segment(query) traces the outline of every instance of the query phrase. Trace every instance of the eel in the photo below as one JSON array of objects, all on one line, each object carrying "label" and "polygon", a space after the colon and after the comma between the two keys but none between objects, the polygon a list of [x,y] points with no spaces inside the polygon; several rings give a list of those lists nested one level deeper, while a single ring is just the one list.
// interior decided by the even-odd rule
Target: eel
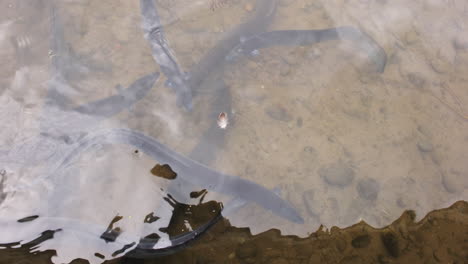
[{"label": "eel", "polygon": [[[212,72],[223,72],[219,68],[223,67],[224,62],[228,61],[233,57],[240,55],[248,55],[259,49],[274,46],[303,46],[325,41],[347,39],[359,44],[362,49],[368,52],[370,58],[375,64],[378,72],[383,72],[386,64],[387,57],[385,51],[369,36],[357,28],[349,27],[341,27],[319,30],[290,30],[263,32],[275,13],[277,1],[264,1],[258,0],[255,14],[245,23],[239,25],[208,52],[193,68],[188,74],[187,83],[194,96],[200,92],[206,86],[204,82]],[[205,133],[197,146],[192,151],[189,157],[208,165],[214,158],[218,150],[224,142],[224,131],[219,130],[214,123]],[[207,81],[210,92],[217,92],[217,98],[214,108],[214,113],[225,112],[230,112],[231,104],[229,90],[222,81]],[[227,213],[236,209],[222,210]],[[176,190],[169,188],[171,193]],[[231,207],[236,208],[235,202]]]},{"label": "eel", "polygon": [[125,109],[129,108],[137,102],[144,98],[152,88],[158,79],[160,74],[156,72],[155,73],[151,73],[140,78],[135,81],[127,88],[121,90],[118,94],[102,99],[91,102],[86,103],[72,109],[72,112],[75,112],[86,115],[100,116],[101,117],[108,118],[120,112]]},{"label": "eel", "polygon": [[[208,78],[215,72],[221,72],[220,68],[224,65],[224,59],[229,52],[240,43],[242,39],[246,38],[264,31],[271,22],[275,13],[278,1],[276,0],[258,0],[256,6],[256,10],[247,21],[237,26],[229,32],[212,48],[202,58],[192,69],[187,75],[186,80],[181,87],[177,87],[177,83],[173,82],[171,84],[178,92],[177,97],[183,97],[187,87],[191,90],[193,95],[200,91],[202,86],[210,88],[216,98],[212,107],[211,111],[213,115],[217,115],[221,112],[231,112],[231,99],[228,87],[224,83],[223,78]],[[163,72],[170,81],[174,76],[181,76],[180,69],[175,60],[172,52],[168,47],[161,27],[161,23],[157,14],[156,8],[152,0],[140,0],[140,5],[142,21],[142,25],[145,37],[150,44],[152,51],[152,55],[155,60],[160,66]],[[202,136],[202,138],[189,155],[189,157],[206,165],[210,164],[214,160],[217,151],[221,148],[224,143],[225,131],[220,130],[214,122]],[[173,193],[177,191],[174,184],[170,184],[168,188],[168,193]],[[193,182],[197,185],[205,187],[204,182]],[[149,33],[156,32],[152,38]]]},{"label": "eel", "polygon": [[[209,117],[215,120],[219,113],[224,112],[230,114],[232,110],[231,94],[223,79],[223,68],[226,56],[245,39],[265,31],[273,19],[277,8],[278,0],[257,0],[255,11],[245,22],[238,25],[231,31],[226,33],[224,37],[202,57],[189,73],[188,82],[193,92],[194,96],[198,94],[203,90],[207,90],[214,93],[215,100],[213,101]],[[218,151],[223,147],[226,131],[218,128],[214,121],[213,124],[206,130],[201,139],[191,152],[189,156],[194,159],[207,165],[211,163],[215,158]],[[213,78],[209,76],[218,73],[218,77]]]},{"label": "eel", "polygon": [[50,66],[52,76],[47,93],[46,103],[53,104],[60,106],[69,105],[70,101],[64,94],[77,94],[76,90],[69,84],[69,80],[80,80],[86,77],[87,74],[96,71],[103,71],[107,72],[111,71],[105,66],[97,66],[98,63],[93,61],[92,59],[83,59],[75,53],[70,45],[65,39],[65,30],[59,14],[58,16],[57,7],[53,4],[51,4],[50,19],[50,44],[49,56],[51,61]]},{"label": "eel", "polygon": [[[368,36],[353,28],[347,27],[315,31],[277,31],[260,33],[268,24],[268,18],[272,18],[275,12],[277,0],[258,0],[256,14],[247,22],[240,25],[230,34],[204,56],[187,77],[183,74],[165,40],[160,23],[146,28],[147,39],[151,39],[153,43],[157,43],[155,50],[159,52],[158,62],[166,65],[160,69],[168,77],[169,83],[177,92],[179,104],[183,105],[187,110],[191,110],[192,105],[192,95],[200,92],[202,84],[210,73],[220,67],[233,51],[245,54],[257,49],[275,45],[309,45],[321,41],[344,38],[361,41],[363,48],[373,50],[376,65],[381,72],[385,68],[386,54],[384,59],[376,44],[364,39]],[[97,144],[124,144],[133,146],[160,162],[169,164],[180,175],[179,179],[197,185],[202,185],[211,190],[238,197],[240,192],[244,201],[254,202],[280,216],[297,223],[303,223],[302,219],[295,209],[273,192],[255,183],[233,176],[217,172],[194,160],[183,156],[171,150],[154,139],[138,132],[124,129],[110,129],[112,130],[93,131],[68,146],[66,155],[59,161],[54,173],[59,173],[84,151],[88,150]],[[120,111],[116,106],[115,102],[124,102],[121,110],[144,97],[145,92],[134,95],[129,87],[127,97],[122,95],[100,100],[75,108],[75,112],[86,115],[95,115],[106,118]],[[173,244],[167,250],[179,247],[192,240],[202,233],[215,222],[211,221],[194,231],[185,234],[172,240]],[[220,100],[230,100],[227,87],[214,83],[220,88]],[[53,102],[63,94],[53,88],[50,94]],[[157,77],[154,73],[150,81],[144,82],[152,87]],[[195,148],[192,155],[206,151]],[[158,20],[157,13],[148,13],[147,18],[155,15]],[[153,3],[149,0],[141,0],[144,4]],[[63,97],[60,101],[65,101],[67,97]],[[215,146],[212,151],[217,151]],[[221,134],[219,138],[225,137]],[[218,217],[212,220],[217,221]],[[211,140],[207,137],[206,141]]]},{"label": "eel", "polygon": [[0,162],[12,165],[16,164],[22,166],[33,166],[50,163],[57,159],[61,159],[63,154],[69,146],[90,131],[102,121],[115,115],[125,109],[130,107],[145,96],[148,91],[152,88],[159,77],[159,73],[152,73],[138,79],[120,94],[103,99],[87,103],[71,109],[64,109],[65,105],[58,107],[57,104],[46,104],[40,117],[40,129],[38,134],[26,139],[21,143],[13,146],[9,146],[8,149],[0,153]]},{"label": "eel", "polygon": [[223,218],[222,214],[218,213],[216,216],[206,223],[198,227],[194,231],[184,233],[175,237],[171,238],[171,245],[167,247],[163,248],[157,249],[157,254],[155,254],[155,250],[151,246],[155,243],[151,240],[153,239],[141,240],[139,244],[133,249],[124,255],[127,257],[134,258],[151,258],[157,256],[163,256],[172,254],[177,252],[189,246],[191,242],[195,241],[197,239],[206,232],[206,231]]},{"label": "eel", "polygon": [[384,71],[387,59],[387,56],[383,48],[372,38],[369,35],[357,28],[348,26],[316,30],[282,30],[260,33],[244,40],[231,51],[225,58],[229,61],[233,61],[241,55],[249,55],[260,49],[275,46],[306,46],[321,42],[336,40],[350,40],[359,46],[362,50],[367,52],[370,60],[375,64],[376,69],[380,74]]},{"label": "eel", "polygon": [[255,12],[251,15],[247,21],[237,26],[222,39],[202,57],[196,65],[191,68],[194,69],[188,73],[188,83],[195,95],[201,89],[200,85],[211,72],[217,68],[223,65],[225,56],[244,39],[263,32],[272,21],[276,12],[278,0],[258,0],[256,3]]},{"label": "eel", "polygon": [[188,85],[186,79],[177,62],[173,52],[170,48],[164,34],[164,31],[162,26],[155,6],[152,0],[140,0],[140,6],[142,18],[142,26],[145,38],[151,46],[153,59],[159,64],[161,70],[168,80],[167,80],[166,84],[173,89],[176,94],[178,106],[183,106],[187,111],[191,111],[193,106],[192,103],[192,91]]},{"label": "eel", "polygon": [[67,79],[67,70],[75,69],[73,58],[70,54],[64,35],[63,26],[54,4],[51,4],[50,34],[51,60],[50,68],[51,78],[49,82],[43,110],[40,116],[40,130],[38,134],[30,138],[26,139],[22,143],[1,151],[0,156],[0,162],[12,165],[29,166],[34,166],[41,163],[46,164],[62,158],[62,153],[76,140],[89,131],[101,121],[111,117],[130,107],[140,100],[152,89],[160,74],[156,72],[148,74],[134,81],[128,88],[121,91],[116,95],[102,99],[85,103],[78,106],[73,106],[72,101],[67,95],[67,90],[71,87]]},{"label": "eel", "polygon": [[210,190],[237,197],[242,193],[242,199],[246,201],[255,203],[279,216],[296,223],[301,223],[304,221],[294,208],[274,192],[256,183],[234,176],[218,172],[196,161],[179,154],[156,140],[137,131],[120,128],[113,128],[94,131],[83,138],[76,143],[74,148],[69,151],[55,168],[53,173],[59,173],[70,164],[82,153],[97,145],[110,144],[123,144],[135,147],[135,148],[163,164],[170,164],[172,170],[177,171],[178,177],[172,182],[177,183],[178,179],[182,179],[196,185],[201,185]]},{"label": "eel", "polygon": [[[187,82],[183,83],[184,87],[175,90],[183,93],[187,86],[191,89],[193,96],[203,90],[208,90],[213,93],[214,99],[210,110],[211,116],[216,116],[221,112],[231,113],[231,97],[229,89],[224,82],[222,75],[225,57],[229,52],[245,38],[263,32],[271,22],[275,13],[278,1],[276,0],[258,0],[256,6],[256,10],[245,23],[239,25],[229,32],[212,48],[200,60],[187,75]],[[199,142],[194,148],[189,155],[190,158],[206,165],[210,164],[215,158],[217,153],[223,146],[226,132],[218,128],[214,121],[211,126],[206,130]],[[150,31],[145,25],[152,24],[160,26],[159,18],[155,18],[157,13],[154,8],[156,8],[151,0],[141,0],[140,5],[142,10],[143,26],[146,38],[151,44],[153,57],[162,69],[166,66],[159,63],[165,57],[171,57],[171,53],[166,50],[162,44],[168,42],[159,40],[162,38],[150,40],[147,36]],[[178,178],[179,183],[171,182],[166,191],[173,195],[181,192],[180,188],[196,185],[205,188],[209,182],[204,182],[197,179],[191,184],[185,179]],[[244,195],[248,189],[244,188],[244,191],[237,193],[233,193],[235,196],[234,200],[239,199],[243,200],[245,205]],[[146,250],[144,255],[159,255],[165,252],[159,249],[152,252]],[[262,187],[258,190],[262,192],[268,192],[267,196],[280,197],[274,193]],[[281,210],[284,199],[280,203],[271,205],[270,209]],[[303,220],[296,212],[297,217],[293,219],[287,218],[291,221],[302,224]],[[196,237],[190,234],[199,232],[199,230],[185,234],[184,239],[193,239]],[[167,74],[163,71],[169,80],[175,73]],[[236,208],[228,203],[225,208]],[[181,67],[174,67],[171,69],[178,69]],[[216,190],[223,193],[226,191]],[[175,82],[170,85],[177,85]],[[155,50],[155,46],[160,48]],[[172,71],[177,74],[177,70]],[[167,55],[162,54],[166,51]],[[221,213],[224,215],[224,209]],[[250,190],[254,191],[254,187]],[[234,209],[226,211],[233,211]]]},{"label": "eel", "polygon": [[77,71],[72,69],[84,67],[76,63],[65,40],[63,25],[54,4],[51,4],[51,37],[50,41],[51,51],[51,70],[52,76],[49,85],[47,93],[41,127],[42,129],[41,134],[55,134],[54,137],[66,137],[67,134],[76,133],[77,128],[81,132],[91,127],[95,126],[98,122],[111,117],[132,106],[146,96],[159,78],[160,74],[155,72],[146,75],[136,80],[126,89],[122,89],[115,95],[106,98],[88,102],[78,106],[73,107],[72,100],[65,95],[67,90],[73,90],[69,84],[67,71]]}]

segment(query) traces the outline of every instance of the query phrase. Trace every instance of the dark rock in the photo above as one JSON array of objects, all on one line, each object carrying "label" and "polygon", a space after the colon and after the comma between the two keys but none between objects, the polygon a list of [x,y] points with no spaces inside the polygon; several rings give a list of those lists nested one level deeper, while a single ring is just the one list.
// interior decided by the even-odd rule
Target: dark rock
[{"label": "dark rock", "polygon": [[419,151],[424,152],[431,152],[433,150],[433,146],[431,142],[427,140],[422,140],[417,143],[417,148],[418,146]]},{"label": "dark rock", "polygon": [[343,252],[347,247],[347,243],[346,239],[338,237],[337,237],[335,241],[335,246],[338,251]]},{"label": "dark rock", "polygon": [[414,85],[415,87],[420,89],[425,87],[424,86],[426,85],[426,81],[423,77],[416,73],[409,73],[407,76],[408,79],[410,83]]},{"label": "dark rock", "polygon": [[381,239],[387,251],[392,257],[397,258],[400,254],[398,239],[396,235],[392,232],[386,232],[381,235]]},{"label": "dark rock", "polygon": [[275,105],[268,107],[265,111],[268,116],[273,119],[280,121],[286,122],[290,122],[293,118],[286,110],[285,108],[280,105]]},{"label": "dark rock", "polygon": [[464,50],[468,49],[468,37],[465,35],[467,34],[461,34],[454,38],[453,43],[454,48],[458,50]]},{"label": "dark rock", "polygon": [[305,146],[303,150],[304,152],[303,156],[308,162],[312,162],[313,161],[317,158],[317,154],[318,154],[315,148],[311,146]]},{"label": "dark rock", "polygon": [[156,176],[167,179],[172,180],[176,178],[177,177],[177,173],[174,172],[171,167],[167,164],[162,165],[158,164],[157,164],[151,169],[151,173]]},{"label": "dark rock", "polygon": [[358,236],[351,241],[352,246],[355,248],[363,248],[367,247],[370,244],[371,240],[371,239],[369,235],[365,234],[366,235],[362,235]]},{"label": "dark rock", "polygon": [[302,127],[303,123],[303,119],[300,117],[299,117],[296,122],[297,126],[298,127]]},{"label": "dark rock", "polygon": [[379,184],[375,179],[369,178],[366,178],[358,180],[357,186],[357,190],[360,197],[364,199],[372,201],[376,199],[378,195],[380,189],[380,185]]},{"label": "dark rock", "polygon": [[341,162],[336,162],[338,163],[334,163],[327,167],[323,167],[318,170],[319,175],[325,180],[328,184],[337,186],[342,187],[348,186],[353,181],[354,177],[354,172],[351,167]]},{"label": "dark rock", "polygon": [[315,154],[316,152],[316,150],[311,146],[307,146],[305,147],[304,148],[304,152],[306,153],[310,153]]},{"label": "dark rock", "polygon": [[36,215],[32,215],[34,216],[23,217],[25,218],[19,219],[16,221],[20,223],[28,222],[32,221],[38,218],[40,216]]},{"label": "dark rock", "polygon": [[447,172],[443,172],[441,175],[442,184],[446,191],[450,193],[455,193],[460,190],[460,186],[457,180],[457,178],[455,174]]}]

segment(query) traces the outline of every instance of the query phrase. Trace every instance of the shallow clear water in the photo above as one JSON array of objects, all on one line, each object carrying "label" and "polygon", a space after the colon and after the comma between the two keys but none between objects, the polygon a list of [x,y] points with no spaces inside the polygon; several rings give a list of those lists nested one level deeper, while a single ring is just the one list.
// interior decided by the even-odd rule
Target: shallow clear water
[{"label": "shallow clear water", "polygon": [[[166,77],[163,73],[141,100],[111,116],[88,118],[50,110],[45,103],[52,86],[60,89],[71,108],[117,94],[145,75],[161,71],[144,36],[139,1],[49,1],[1,2],[0,51],[1,71],[0,121],[4,124],[1,131],[0,244],[31,241],[47,230],[59,230],[53,238],[42,243],[37,250],[57,249],[56,263],[82,258],[95,262],[101,261],[96,252],[111,260],[113,252],[155,231],[161,237],[159,247],[168,246],[169,235],[159,228],[168,226],[173,209],[163,198],[169,193],[180,203],[199,204],[200,198],[189,198],[188,192],[209,189],[204,201],[217,200],[230,209],[224,216],[236,227],[249,227],[254,234],[274,228],[284,233],[305,237],[321,225],[345,227],[362,220],[375,227],[387,226],[406,209],[416,210],[418,220],[428,212],[468,198],[468,168],[465,151],[468,144],[468,93],[465,76],[468,69],[467,4],[463,1],[318,1],[280,0],[273,18],[266,30],[304,30],[348,26],[356,27],[373,38],[387,53],[387,61],[384,73],[377,72],[367,50],[349,40],[324,42],[303,46],[273,46],[240,58],[234,62],[223,60],[215,69],[207,71],[193,98],[194,109],[190,112],[177,105],[176,93],[165,85]],[[197,63],[239,24],[255,14],[256,1],[170,1],[155,1],[169,45],[182,70],[189,74],[197,69]],[[268,189],[229,189],[229,193],[205,186],[207,182],[171,184],[170,180],[155,177],[150,171],[159,162],[133,146],[118,144],[96,146],[76,157],[66,167],[56,172],[61,161],[80,139],[106,128],[125,128],[135,130],[155,139],[177,152],[221,172],[248,180]],[[281,196],[303,219],[305,223],[296,223],[278,213],[281,207],[265,208],[259,200],[262,193]],[[115,244],[99,238],[116,216],[124,216],[118,223],[121,232]],[[215,126],[221,109],[228,109],[229,122],[225,130]],[[162,218],[150,225],[142,221],[152,211]],[[36,220],[20,223],[16,220],[38,215]],[[65,44],[59,53],[54,47],[55,40]],[[61,25],[63,36],[59,36],[55,25]],[[58,55],[64,62],[54,67]],[[190,173],[178,176],[190,180]],[[57,80],[57,71],[64,78]]]}]

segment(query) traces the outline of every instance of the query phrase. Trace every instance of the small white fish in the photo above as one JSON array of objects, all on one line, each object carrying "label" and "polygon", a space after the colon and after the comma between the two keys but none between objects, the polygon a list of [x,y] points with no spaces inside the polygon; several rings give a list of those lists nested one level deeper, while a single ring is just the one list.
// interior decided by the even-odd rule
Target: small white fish
[{"label": "small white fish", "polygon": [[228,117],[227,113],[223,112],[221,112],[218,117],[217,121],[217,125],[222,129],[226,129],[227,125],[229,124]]}]

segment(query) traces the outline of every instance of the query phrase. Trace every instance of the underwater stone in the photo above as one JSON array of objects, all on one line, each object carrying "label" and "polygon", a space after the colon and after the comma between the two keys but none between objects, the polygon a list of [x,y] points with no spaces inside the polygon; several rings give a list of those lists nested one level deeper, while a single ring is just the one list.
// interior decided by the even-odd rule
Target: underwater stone
[{"label": "underwater stone", "polygon": [[337,186],[342,187],[348,186],[353,181],[354,177],[354,172],[351,167],[341,162],[336,162],[338,163],[334,163],[327,167],[323,167],[318,170],[319,175],[325,180],[328,184]]},{"label": "underwater stone", "polygon": [[367,247],[370,243],[371,239],[369,235],[365,234],[366,235],[362,235],[358,236],[351,241],[352,246],[355,248],[363,248]]},{"label": "underwater stone", "polygon": [[431,152],[433,150],[433,146],[432,143],[427,140],[421,140],[417,145],[419,150],[422,152]]},{"label": "underwater stone", "polygon": [[398,240],[397,236],[392,232],[390,231],[381,235],[381,239],[387,251],[392,257],[397,258],[400,254],[400,252]]},{"label": "underwater stone", "polygon": [[265,111],[265,113],[271,118],[280,121],[286,122],[290,122],[293,118],[286,110],[285,108],[279,105],[275,105],[268,107]]},{"label": "underwater stone", "polygon": [[372,201],[376,199],[377,198],[380,187],[378,182],[374,179],[370,178],[359,179],[357,186],[357,190],[361,198]]}]

